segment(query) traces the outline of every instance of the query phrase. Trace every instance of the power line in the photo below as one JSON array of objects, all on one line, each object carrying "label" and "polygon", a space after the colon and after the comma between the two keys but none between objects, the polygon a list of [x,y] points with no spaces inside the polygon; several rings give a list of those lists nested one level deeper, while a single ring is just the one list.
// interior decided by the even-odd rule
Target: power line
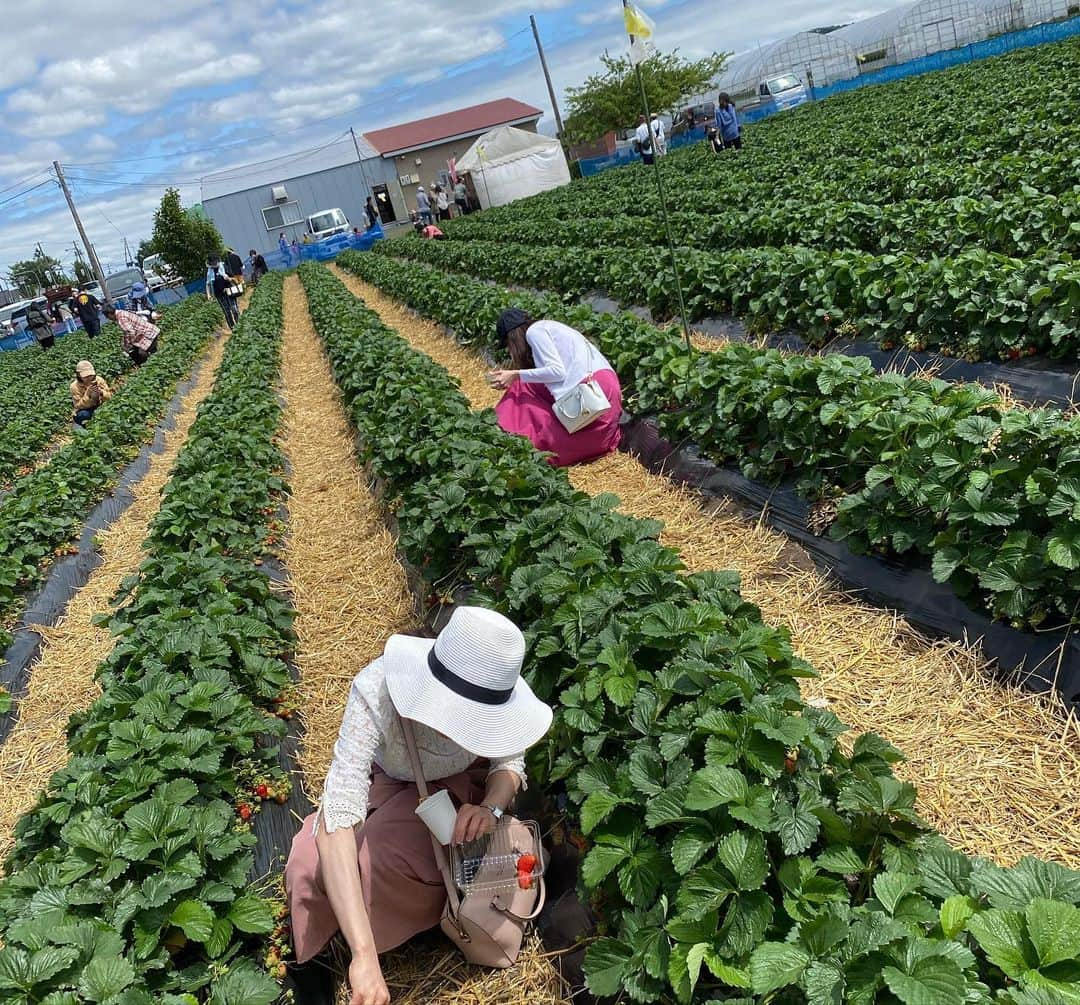
[{"label": "power line", "polygon": [[4,206],[25,196],[45,186],[53,184],[53,179],[50,177],[32,187],[0,201],[0,206]]},{"label": "power line", "polygon": [[5,193],[24,184],[32,179],[37,177],[42,174],[51,173],[51,169],[45,168],[34,172],[28,175],[6,187],[0,190],[0,194]]}]

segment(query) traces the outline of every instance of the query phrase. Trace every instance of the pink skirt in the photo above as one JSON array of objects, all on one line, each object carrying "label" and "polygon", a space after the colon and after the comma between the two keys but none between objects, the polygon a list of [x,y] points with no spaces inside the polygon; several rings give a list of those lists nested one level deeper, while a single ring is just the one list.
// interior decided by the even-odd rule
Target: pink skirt
[{"label": "pink skirt", "polygon": [[[415,783],[394,780],[376,766],[369,795],[369,815],[364,824],[354,828],[364,901],[378,952],[382,953],[439,924],[446,899],[445,887],[435,861],[428,829],[414,812],[419,798]],[[340,929],[323,886],[312,816],[308,815],[294,840],[284,873],[296,960],[302,964],[320,953]],[[486,788],[488,764],[485,760],[454,776],[428,784],[430,792],[448,788],[457,804],[481,804]]]},{"label": "pink skirt", "polygon": [[500,427],[509,433],[527,437],[537,449],[554,455],[547,460],[554,466],[569,466],[597,459],[617,450],[621,436],[619,422],[622,412],[621,386],[615,372],[607,368],[593,375],[612,405],[611,409],[589,426],[573,434],[569,433],[553,412],[554,397],[545,385],[516,380],[494,408]]}]

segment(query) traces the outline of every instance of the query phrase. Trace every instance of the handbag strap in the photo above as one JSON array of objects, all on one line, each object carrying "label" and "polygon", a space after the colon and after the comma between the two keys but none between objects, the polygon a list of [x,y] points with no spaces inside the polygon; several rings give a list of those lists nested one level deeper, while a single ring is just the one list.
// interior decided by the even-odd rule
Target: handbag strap
[{"label": "handbag strap", "polygon": [[[415,734],[411,720],[399,715],[412,769],[421,801],[428,797],[428,790],[422,767],[416,742]],[[460,903],[460,896],[452,877],[444,848],[435,837],[429,832],[437,866],[442,877],[447,891],[450,914],[456,919]]]}]

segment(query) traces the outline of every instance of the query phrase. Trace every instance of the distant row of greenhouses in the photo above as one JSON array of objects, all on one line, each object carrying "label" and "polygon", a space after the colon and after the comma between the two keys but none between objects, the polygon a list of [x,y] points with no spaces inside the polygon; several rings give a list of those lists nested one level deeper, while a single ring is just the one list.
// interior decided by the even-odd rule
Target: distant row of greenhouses
[{"label": "distant row of greenhouses", "polygon": [[718,83],[718,89],[730,93],[740,104],[756,95],[765,80],[782,74],[795,73],[808,85],[820,87],[886,67],[974,43],[996,35],[1080,14],[1080,0],[917,0],[832,31],[805,31],[736,56],[730,61]]}]

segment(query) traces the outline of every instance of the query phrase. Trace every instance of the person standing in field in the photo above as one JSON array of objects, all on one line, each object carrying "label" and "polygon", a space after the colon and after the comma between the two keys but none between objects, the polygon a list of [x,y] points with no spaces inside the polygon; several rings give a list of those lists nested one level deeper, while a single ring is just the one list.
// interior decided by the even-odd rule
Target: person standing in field
[{"label": "person standing in field", "polygon": [[651,165],[654,161],[652,134],[648,121],[644,115],[639,115],[639,124],[635,132],[634,148],[641,156],[643,163]]},{"label": "person standing in field", "polygon": [[366,200],[365,207],[365,211],[368,221],[368,229],[374,227],[380,218],[372,197],[369,195]]},{"label": "person standing in field", "polygon": [[145,363],[147,359],[157,351],[160,329],[144,317],[131,311],[119,310],[109,304],[104,307],[104,315],[119,326],[122,332],[121,343],[122,350],[138,365]]},{"label": "person standing in field", "polygon": [[223,312],[227,324],[230,330],[234,329],[239,314],[235,297],[231,296],[227,291],[232,288],[232,280],[226,275],[223,267],[217,256],[211,256],[208,260],[208,265],[206,281],[206,293],[208,299],[216,299]]},{"label": "person standing in field", "polygon": [[55,342],[55,336],[51,320],[46,309],[47,301],[33,301],[28,308],[26,317],[27,327],[43,350],[51,349]]},{"label": "person standing in field", "polygon": [[243,262],[239,255],[231,248],[227,248],[223,264],[226,275],[233,280],[236,285],[242,285],[243,281]]},{"label": "person standing in field", "polygon": [[417,211],[420,221],[426,224],[430,224],[434,222],[432,212],[430,198],[422,185],[418,187],[416,197],[417,207]]},{"label": "person standing in field", "polygon": [[252,286],[257,285],[259,279],[269,271],[265,258],[259,253],[255,249],[251,249],[249,253],[251,261]]},{"label": "person standing in field", "polygon": [[290,248],[283,231],[279,236],[279,240],[278,244],[280,253],[282,254],[285,266],[288,267],[291,261]]},{"label": "person standing in field", "polygon": [[465,215],[469,212],[467,188],[463,180],[459,178],[453,187],[454,199],[459,215]]},{"label": "person standing in field", "polygon": [[450,219],[449,199],[445,190],[440,186],[436,186],[435,190],[436,194],[436,207],[439,221],[445,221]]},{"label": "person standing in field", "polygon": [[101,325],[101,305],[95,296],[83,289],[75,296],[75,310],[89,338],[94,338],[100,333]]},{"label": "person standing in field", "polygon": [[667,151],[666,140],[666,134],[663,122],[656,113],[652,113],[651,118],[651,129],[656,155],[661,157],[665,156]]},{"label": "person standing in field", "polygon": [[73,404],[73,422],[82,428],[90,421],[95,410],[105,401],[111,397],[112,392],[104,378],[98,376],[92,363],[87,360],[81,360],[76,367],[76,379],[69,385]]},{"label": "person standing in field", "polygon": [[72,333],[76,331],[77,327],[74,318],[73,312],[66,302],[60,302],[57,306],[56,310],[60,321],[63,325],[66,333]]},{"label": "person standing in field", "polygon": [[736,109],[728,93],[719,93],[715,115],[715,124],[721,148],[742,150],[741,127]]}]

